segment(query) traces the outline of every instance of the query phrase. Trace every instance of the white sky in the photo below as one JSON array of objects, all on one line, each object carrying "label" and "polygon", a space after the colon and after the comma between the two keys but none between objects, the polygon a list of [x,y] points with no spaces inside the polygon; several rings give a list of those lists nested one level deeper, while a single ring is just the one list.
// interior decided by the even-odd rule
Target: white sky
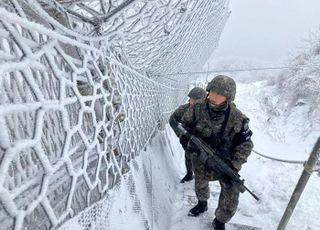
[{"label": "white sky", "polygon": [[304,40],[308,39],[310,32],[315,31],[319,31],[320,25],[320,0],[230,0],[230,5],[231,15],[227,22],[221,37],[219,46],[212,56],[211,60],[219,57],[236,56],[258,59],[275,65],[280,64],[291,57],[295,56],[298,50],[305,45]]}]

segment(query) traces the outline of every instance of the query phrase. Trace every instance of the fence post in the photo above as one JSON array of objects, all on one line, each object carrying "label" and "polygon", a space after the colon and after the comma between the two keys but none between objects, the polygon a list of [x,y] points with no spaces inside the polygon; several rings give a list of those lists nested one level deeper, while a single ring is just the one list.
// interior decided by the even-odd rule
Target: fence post
[{"label": "fence post", "polygon": [[317,140],[316,144],[315,144],[307,162],[305,163],[304,168],[304,169],[298,182],[293,193],[285,211],[279,224],[277,230],[284,230],[286,227],[292,214],[299,199],[310,177],[319,158],[320,152],[320,136]]}]

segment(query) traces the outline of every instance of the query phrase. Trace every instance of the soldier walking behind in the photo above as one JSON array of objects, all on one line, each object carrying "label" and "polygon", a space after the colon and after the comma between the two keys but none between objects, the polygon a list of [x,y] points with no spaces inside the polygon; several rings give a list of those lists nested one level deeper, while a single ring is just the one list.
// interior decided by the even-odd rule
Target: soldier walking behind
[{"label": "soldier walking behind", "polygon": [[[207,99],[200,103],[198,103],[186,110],[182,118],[182,125],[187,129],[195,136],[201,139],[212,148],[224,162],[226,162],[234,171],[239,172],[242,164],[246,162],[251,152],[253,145],[251,138],[252,133],[248,126],[249,120],[235,105],[233,102],[236,92],[236,84],[234,80],[228,76],[218,75],[209,82],[206,89],[209,93]],[[209,167],[208,161],[213,159],[209,158],[203,163],[199,158],[193,156],[193,163],[195,178],[195,192],[199,203],[189,211],[189,215],[196,216],[208,210],[207,200],[209,199],[209,181],[218,180],[221,187],[218,206],[215,212],[215,218],[212,223],[215,230],[225,230],[225,223],[229,222],[236,212],[239,200],[239,190],[233,185],[229,179],[222,175],[218,175],[213,169]],[[200,150],[193,142],[189,141],[187,145],[187,150],[195,155],[200,155]]]},{"label": "soldier walking behind", "polygon": [[[188,103],[182,105],[177,109],[174,112],[170,117],[169,122],[170,125],[178,137],[179,137],[179,132],[176,128],[181,121],[183,115],[186,110],[191,106],[204,100],[205,99],[207,94],[205,90],[199,87],[194,87],[189,93],[188,95],[189,99]],[[193,179],[192,155],[192,153],[191,152],[185,151],[185,164],[187,172],[185,176],[181,179],[180,183],[183,183],[189,181]],[[180,142],[185,150],[186,150],[188,139],[187,139],[183,137],[181,139],[180,137]]]}]

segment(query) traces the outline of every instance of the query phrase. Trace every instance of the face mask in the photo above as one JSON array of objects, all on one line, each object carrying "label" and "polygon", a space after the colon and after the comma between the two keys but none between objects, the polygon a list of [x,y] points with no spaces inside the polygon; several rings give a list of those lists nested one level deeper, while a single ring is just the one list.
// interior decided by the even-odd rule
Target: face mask
[{"label": "face mask", "polygon": [[209,103],[209,108],[214,111],[224,111],[226,110],[228,106],[228,102],[227,101],[219,105],[211,104],[209,101],[208,105]]}]

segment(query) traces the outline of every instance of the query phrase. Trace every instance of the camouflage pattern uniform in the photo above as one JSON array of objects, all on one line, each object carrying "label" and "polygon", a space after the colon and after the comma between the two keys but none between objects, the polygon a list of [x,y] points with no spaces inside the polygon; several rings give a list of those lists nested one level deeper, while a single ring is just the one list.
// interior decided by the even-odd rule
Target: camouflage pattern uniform
[{"label": "camouflage pattern uniform", "polygon": [[[177,125],[182,122],[182,118],[186,110],[190,107],[189,103],[182,105],[176,109],[172,115],[170,116],[169,123],[172,128],[178,137],[180,133],[177,129]],[[206,91],[203,89],[199,87],[195,87],[189,92],[188,97],[189,97],[197,101],[198,102],[205,99],[206,95]],[[192,161],[192,154],[186,150],[185,155],[185,165],[188,173],[192,172],[191,173],[193,172]]]},{"label": "camouflage pattern uniform", "polygon": [[[217,152],[222,159],[238,172],[241,168],[241,165],[247,161],[247,158],[250,154],[253,147],[253,144],[250,138],[252,133],[248,127],[249,119],[238,109],[232,101],[235,95],[230,95],[224,104],[217,106],[213,106],[209,103],[208,99],[190,108],[185,111],[182,121],[183,126],[191,130],[192,134],[200,138],[212,147],[211,148]],[[195,178],[195,189],[196,195],[199,201],[207,201],[209,198],[209,181],[219,180],[221,186],[221,190],[219,199],[219,203],[215,213],[216,217],[220,222],[227,223],[235,213],[238,205],[239,197],[239,191],[221,178],[213,171],[208,169],[205,163],[194,157],[193,163]],[[226,94],[211,86],[214,90],[223,95]]]},{"label": "camouflage pattern uniform", "polygon": [[[172,115],[170,116],[169,123],[176,134],[178,137],[180,132],[177,129],[175,124],[180,123],[181,123],[181,120],[185,112],[190,106],[190,104],[188,103],[183,105],[182,105],[176,109]],[[188,173],[193,171],[192,164],[192,155],[190,152],[186,151],[185,154],[185,165]]]}]

